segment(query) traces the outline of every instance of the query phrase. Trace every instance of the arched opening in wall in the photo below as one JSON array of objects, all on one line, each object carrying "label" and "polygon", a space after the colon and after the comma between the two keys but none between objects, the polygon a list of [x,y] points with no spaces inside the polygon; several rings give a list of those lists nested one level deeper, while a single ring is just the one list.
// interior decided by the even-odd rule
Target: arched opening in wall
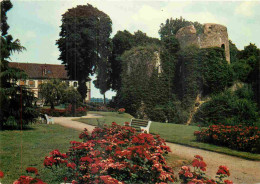
[{"label": "arched opening in wall", "polygon": [[221,48],[225,50],[225,45],[223,44],[222,43]]},{"label": "arched opening in wall", "polygon": [[221,47],[223,50],[223,57],[225,58],[226,57],[225,44],[222,44]]}]

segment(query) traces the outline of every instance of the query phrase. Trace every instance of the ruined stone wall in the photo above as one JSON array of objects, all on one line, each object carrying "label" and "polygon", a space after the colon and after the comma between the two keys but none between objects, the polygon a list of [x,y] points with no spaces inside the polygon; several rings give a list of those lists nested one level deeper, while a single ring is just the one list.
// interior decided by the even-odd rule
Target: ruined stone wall
[{"label": "ruined stone wall", "polygon": [[176,34],[176,38],[178,39],[181,48],[184,48],[188,46],[194,45],[199,47],[200,48],[221,47],[225,49],[225,55],[226,59],[230,64],[230,58],[229,41],[228,37],[227,28],[224,26],[219,24],[207,23],[208,24],[204,24],[204,30],[202,34],[197,34],[197,30],[196,29],[193,25],[181,28]]}]

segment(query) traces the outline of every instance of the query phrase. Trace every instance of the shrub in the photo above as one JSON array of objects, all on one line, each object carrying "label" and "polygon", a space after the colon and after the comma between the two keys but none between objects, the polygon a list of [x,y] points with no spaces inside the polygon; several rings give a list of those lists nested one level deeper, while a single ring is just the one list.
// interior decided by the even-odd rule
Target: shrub
[{"label": "shrub", "polygon": [[77,117],[86,115],[87,112],[86,107],[79,107],[75,109],[75,115],[72,110],[72,106],[70,103],[66,109],[50,109],[52,108],[45,109],[41,109],[41,113],[46,114],[50,116],[58,117],[63,116],[67,117],[70,116],[75,116]]},{"label": "shrub", "polygon": [[243,151],[256,152],[260,153],[260,132],[258,128],[258,127],[249,126],[249,127],[244,126],[240,125],[236,126],[227,126],[219,124],[220,125],[212,125],[207,128],[200,131],[195,131],[194,134],[196,138],[198,141],[210,143],[218,145],[225,146],[230,148],[239,150]]},{"label": "shrub", "polygon": [[119,111],[118,112],[119,114],[123,114],[125,112],[125,108],[121,108],[117,110]]},{"label": "shrub", "polygon": [[110,112],[116,112],[116,109],[106,106],[105,106],[101,103],[95,103],[89,102],[91,103],[87,103],[87,109],[90,111],[95,111]]},{"label": "shrub", "polygon": [[90,136],[86,130],[80,134],[79,138],[83,139],[83,142],[71,141],[72,146],[67,154],[62,154],[56,150],[51,153],[50,157],[46,157],[44,163],[45,167],[51,167],[55,166],[60,167],[66,167],[68,171],[65,177],[69,182],[74,180],[80,183],[109,183],[109,181],[113,183],[119,183],[119,181],[127,183],[155,183],[173,181],[174,178],[172,169],[167,166],[165,159],[162,155],[170,152],[169,147],[167,147],[163,139],[158,136],[154,136],[146,133],[137,134],[135,129],[128,126],[120,126],[113,122],[112,127],[96,128]]},{"label": "shrub", "polygon": [[227,125],[236,125],[237,122],[240,122],[247,126],[253,126],[257,124],[258,118],[257,106],[251,98],[251,92],[252,92],[250,88],[246,86],[242,87],[244,88],[238,90],[235,92],[228,90],[222,93],[216,95],[212,97],[210,101],[204,103],[197,112],[194,117],[193,122],[202,126],[208,126],[217,122],[223,122]]}]

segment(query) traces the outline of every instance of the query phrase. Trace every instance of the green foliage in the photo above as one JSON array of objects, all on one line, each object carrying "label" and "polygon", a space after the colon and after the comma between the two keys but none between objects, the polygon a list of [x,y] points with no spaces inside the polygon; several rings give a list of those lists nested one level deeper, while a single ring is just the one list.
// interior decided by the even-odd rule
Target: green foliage
[{"label": "green foliage", "polygon": [[234,43],[230,40],[229,41],[230,58],[230,63],[233,63],[237,61],[238,59],[238,55],[239,51]]},{"label": "green foliage", "polygon": [[115,35],[112,40],[113,47],[112,54],[109,60],[111,66],[110,83],[112,89],[116,91],[120,91],[122,81],[121,80],[121,76],[122,72],[123,64],[121,57],[125,51],[129,50],[134,47],[141,46],[152,45],[150,44],[160,45],[160,41],[159,40],[155,38],[149,37],[144,33],[138,30],[138,31],[133,34],[125,30],[123,31],[118,31]]},{"label": "green foliage", "polygon": [[9,25],[7,23],[7,18],[6,14],[12,7],[12,3],[8,0],[1,2],[1,50],[0,72],[1,70],[0,79],[0,129],[15,128],[23,128],[34,121],[38,114],[34,106],[33,105],[34,97],[33,93],[29,91],[25,87],[16,85],[17,79],[26,79],[27,75],[22,71],[14,68],[10,68],[8,65],[11,54],[15,52],[20,52],[26,49],[21,45],[19,39],[13,40],[12,36],[8,34]]},{"label": "green foliage", "polygon": [[[155,52],[158,51],[158,47],[155,44],[150,46],[142,47],[135,47],[130,50],[125,52],[122,57],[123,62],[122,83],[122,87],[120,92],[121,96],[121,103],[126,109],[130,114],[137,116],[139,108],[142,108],[143,104],[149,96],[151,92],[149,88],[150,84],[150,79],[153,74],[155,66],[156,59]],[[145,114],[141,113],[141,117]]]},{"label": "green foliage", "polygon": [[72,110],[74,113],[76,108],[81,106],[81,96],[79,92],[75,89],[73,87],[69,87],[66,83],[61,81],[57,79],[52,79],[54,80],[47,81],[46,83],[42,83],[39,87],[40,93],[41,93],[46,105],[50,104],[51,105],[51,109],[53,110],[55,105],[58,105],[62,103],[65,104],[71,104],[72,106]]},{"label": "green foliage", "polygon": [[197,34],[199,34],[203,32],[203,25],[197,22],[187,21],[181,17],[178,19],[179,18],[173,19],[171,18],[166,20],[165,24],[161,24],[159,32],[160,36],[162,40],[167,37],[171,36],[175,36],[175,35],[180,28],[185,27],[193,24],[197,31]]},{"label": "green foliage", "polygon": [[247,77],[245,81],[246,82],[252,85],[252,88],[254,92],[254,98],[258,105],[259,110],[260,108],[260,85],[260,49],[255,46],[257,45],[250,43],[248,46],[244,47],[244,50],[240,51],[238,55],[238,58],[241,60],[239,61],[245,63],[248,65],[247,68],[251,68],[250,71],[246,72],[248,73]]},{"label": "green foliage", "polygon": [[[83,99],[85,99],[87,90],[86,83],[88,79],[89,74],[93,74],[98,67],[100,71],[104,71],[100,68],[104,67],[99,63],[106,63],[107,58],[109,53],[110,41],[109,37],[112,31],[112,22],[108,15],[89,4],[83,5],[70,9],[62,15],[62,22],[60,35],[60,39],[56,43],[61,53],[59,58],[65,65],[69,75],[71,79],[78,80],[79,84],[78,90],[80,93]],[[102,80],[105,78],[101,76]],[[100,73],[98,71],[98,76]]]},{"label": "green foliage", "polygon": [[225,59],[224,54],[224,50],[220,48],[211,48],[209,49],[201,49],[201,52],[199,56],[202,63],[202,68],[203,82],[203,89],[204,93],[217,93],[222,91],[227,87],[232,85],[234,79],[233,78],[233,74],[232,69]]},{"label": "green foliage", "polygon": [[204,103],[194,117],[193,122],[199,124],[203,126],[207,126],[211,124],[221,123],[223,124],[230,125],[243,124],[248,126],[257,125],[257,121],[259,121],[259,115],[257,109],[256,103],[253,102],[253,97],[251,88],[246,85],[240,89],[234,92],[227,90],[225,92],[214,95],[210,101]]},{"label": "green foliage", "polygon": [[234,74],[234,80],[237,80],[242,82],[246,82],[247,79],[249,74],[252,70],[252,67],[248,64],[246,60],[242,59],[240,60],[239,60],[233,63],[231,63],[231,66],[233,70]]},{"label": "green foliage", "polygon": [[65,93],[65,90],[67,87],[66,83],[62,82],[61,81],[57,79],[52,79],[54,80],[47,81],[46,83],[42,83],[39,87],[39,91],[42,95],[43,99],[45,100],[45,104],[50,104],[52,109],[54,109],[54,105],[60,104]]},{"label": "green foliage", "polygon": [[233,75],[231,68],[228,64],[224,58],[224,54],[222,48],[213,48],[201,49],[194,47],[189,47],[184,49],[179,52],[179,62],[177,66],[176,75],[175,79],[176,83],[175,91],[179,98],[186,107],[187,108],[191,107],[197,95],[201,93],[201,94],[205,95],[213,93],[217,93],[223,91],[226,87],[231,85],[233,81]]},{"label": "green foliage", "polygon": [[67,104],[65,103],[74,104],[78,107],[80,106],[81,102],[81,96],[79,92],[75,89],[72,87],[67,87],[64,92],[62,99],[62,103]]}]

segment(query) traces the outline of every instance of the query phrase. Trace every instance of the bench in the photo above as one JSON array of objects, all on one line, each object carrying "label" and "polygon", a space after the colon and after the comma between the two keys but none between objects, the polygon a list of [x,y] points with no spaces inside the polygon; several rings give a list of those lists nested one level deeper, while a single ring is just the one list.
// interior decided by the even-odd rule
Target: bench
[{"label": "bench", "polygon": [[46,114],[44,114],[45,119],[46,117],[47,123],[48,124],[54,124],[54,120]]},{"label": "bench", "polygon": [[138,130],[140,129],[142,133],[144,132],[149,133],[149,130],[152,122],[148,120],[136,119],[132,118],[130,123],[130,127],[132,127]]}]

